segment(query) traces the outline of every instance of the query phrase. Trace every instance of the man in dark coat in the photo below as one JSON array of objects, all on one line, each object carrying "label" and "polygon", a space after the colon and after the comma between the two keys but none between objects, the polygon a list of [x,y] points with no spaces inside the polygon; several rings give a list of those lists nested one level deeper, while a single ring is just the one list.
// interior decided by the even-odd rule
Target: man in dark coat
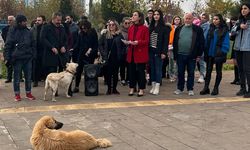
[{"label": "man in dark coat", "polygon": [[41,35],[41,39],[44,47],[43,64],[46,70],[46,75],[53,72],[57,72],[59,67],[59,71],[62,71],[63,67],[65,67],[66,63],[68,60],[68,53],[66,50],[67,39],[65,30],[63,26],[61,25],[62,21],[62,14],[60,13],[54,13],[52,16],[52,21],[47,24],[42,28]]},{"label": "man in dark coat", "polygon": [[[72,41],[72,45],[71,43],[72,46],[68,45],[68,48],[71,54],[72,60],[73,62],[77,62],[78,57],[79,53],[80,52],[72,47],[76,46],[78,39],[77,40],[78,36],[79,28],[77,24],[75,23],[72,15],[66,15],[65,20],[66,20],[65,23],[67,23],[69,26],[69,33],[68,33],[71,37]],[[69,39],[69,36],[68,37]]]},{"label": "man in dark coat", "polygon": [[[15,17],[13,16],[8,16],[8,25],[2,29],[2,33],[1,35],[4,41],[5,43],[6,41],[8,32],[11,27],[14,26],[15,21]],[[6,79],[5,83],[10,83],[12,80],[13,69],[12,65],[8,64],[6,65],[7,69],[7,81]]]},{"label": "man in dark coat", "polygon": [[37,87],[38,85],[38,81],[45,78],[44,75],[44,69],[41,67],[42,65],[44,51],[43,44],[40,37],[41,37],[40,35],[42,27],[46,24],[46,20],[45,16],[41,15],[39,16],[38,16],[36,20],[36,25],[31,29],[34,39],[35,37],[36,44],[37,56],[35,60],[33,62],[33,87]]}]

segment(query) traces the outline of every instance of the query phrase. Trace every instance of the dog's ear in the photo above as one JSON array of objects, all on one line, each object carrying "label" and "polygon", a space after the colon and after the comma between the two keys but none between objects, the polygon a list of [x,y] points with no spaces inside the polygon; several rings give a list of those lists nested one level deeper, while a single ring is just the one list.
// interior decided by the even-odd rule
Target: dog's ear
[{"label": "dog's ear", "polygon": [[66,63],[66,67],[70,66],[69,65],[69,63]]}]

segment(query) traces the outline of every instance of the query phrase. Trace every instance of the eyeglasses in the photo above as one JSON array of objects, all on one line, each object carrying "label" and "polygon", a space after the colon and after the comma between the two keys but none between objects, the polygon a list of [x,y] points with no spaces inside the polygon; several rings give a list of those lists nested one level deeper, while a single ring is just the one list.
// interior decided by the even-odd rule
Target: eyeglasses
[{"label": "eyeglasses", "polygon": [[124,22],[124,24],[128,25],[129,24],[131,23],[129,22]]}]

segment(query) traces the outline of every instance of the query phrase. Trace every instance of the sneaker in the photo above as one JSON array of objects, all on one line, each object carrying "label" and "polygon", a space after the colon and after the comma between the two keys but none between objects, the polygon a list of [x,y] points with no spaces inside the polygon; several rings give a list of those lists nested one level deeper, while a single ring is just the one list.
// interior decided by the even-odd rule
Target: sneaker
[{"label": "sneaker", "polygon": [[170,82],[175,82],[177,80],[173,77],[171,77],[170,80]]},{"label": "sneaker", "polygon": [[20,94],[16,94],[15,97],[15,101],[21,101],[21,97]]},{"label": "sneaker", "polygon": [[126,81],[124,80],[122,80],[121,83],[122,86],[126,86]]},{"label": "sneaker", "polygon": [[30,93],[26,93],[26,98],[30,100],[35,100],[36,98]]},{"label": "sneaker", "polygon": [[201,75],[198,80],[198,83],[204,83],[205,81],[203,76]]},{"label": "sneaker", "polygon": [[188,93],[189,96],[194,96],[194,94],[193,90],[189,90]]},{"label": "sneaker", "polygon": [[177,95],[178,95],[182,93],[184,91],[182,91],[178,89],[177,90],[173,92]]}]

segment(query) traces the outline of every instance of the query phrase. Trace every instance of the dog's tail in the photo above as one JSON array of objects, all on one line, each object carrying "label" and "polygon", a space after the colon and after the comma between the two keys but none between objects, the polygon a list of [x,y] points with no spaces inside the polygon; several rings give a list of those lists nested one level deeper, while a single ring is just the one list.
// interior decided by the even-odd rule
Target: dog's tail
[{"label": "dog's tail", "polygon": [[99,147],[104,148],[112,146],[112,143],[108,140],[104,138],[105,139],[98,139],[96,140]]}]

